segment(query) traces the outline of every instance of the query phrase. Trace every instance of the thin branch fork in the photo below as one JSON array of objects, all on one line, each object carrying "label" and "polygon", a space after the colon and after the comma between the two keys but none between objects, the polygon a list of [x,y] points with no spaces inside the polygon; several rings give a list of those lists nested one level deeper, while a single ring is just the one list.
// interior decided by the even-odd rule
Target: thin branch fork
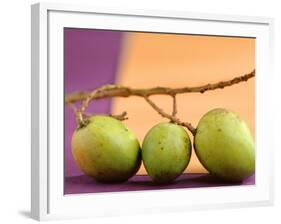
[{"label": "thin branch fork", "polygon": [[192,123],[184,122],[180,121],[180,119],[176,117],[174,116],[176,115],[171,115],[165,112],[160,108],[151,100],[150,101],[149,97],[144,97],[144,98],[152,108],[156,110],[162,117],[167,118],[174,123],[175,123],[182,126],[186,127],[194,136],[196,132],[196,128],[195,128],[190,124]]}]

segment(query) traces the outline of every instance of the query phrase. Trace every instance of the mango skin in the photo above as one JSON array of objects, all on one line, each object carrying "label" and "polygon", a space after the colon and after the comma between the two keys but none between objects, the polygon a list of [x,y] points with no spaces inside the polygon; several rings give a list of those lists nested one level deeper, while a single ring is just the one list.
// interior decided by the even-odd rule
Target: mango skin
[{"label": "mango skin", "polygon": [[107,116],[93,116],[89,118],[89,123],[84,127],[77,129],[74,133],[72,139],[72,152],[74,159],[81,170],[86,174],[101,182],[122,182],[127,180],[137,172],[141,164],[141,152],[139,142],[133,133],[129,130],[126,127],[122,122],[114,118]]},{"label": "mango skin", "polygon": [[190,160],[191,154],[191,143],[189,137],[187,133],[181,126],[171,123],[160,123],[155,126],[149,130],[144,139],[142,146],[142,157],[145,168],[151,178],[155,182],[159,184],[170,183],[175,179],[184,171],[188,164]]},{"label": "mango skin", "polygon": [[199,122],[195,136],[194,143],[195,152],[202,165],[211,173],[218,177],[227,181],[239,182],[255,173],[255,146],[254,141],[249,129],[244,121],[239,118],[236,114],[225,109],[218,108],[210,111],[203,116]]}]

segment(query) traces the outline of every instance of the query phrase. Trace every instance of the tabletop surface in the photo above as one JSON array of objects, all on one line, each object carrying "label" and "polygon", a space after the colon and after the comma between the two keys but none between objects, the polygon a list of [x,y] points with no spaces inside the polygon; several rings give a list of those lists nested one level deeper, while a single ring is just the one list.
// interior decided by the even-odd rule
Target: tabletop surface
[{"label": "tabletop surface", "polygon": [[243,181],[238,183],[231,183],[220,180],[216,178],[209,174],[197,174],[189,173],[180,175],[175,181],[169,184],[163,185],[157,185],[152,182],[149,176],[145,175],[138,175],[134,176],[127,181],[122,183],[109,184],[101,183],[97,182],[92,178],[85,175],[75,176],[65,178],[65,186],[64,193],[67,194],[94,193],[109,192],[135,191],[142,190],[149,190],[172,189],[187,188],[210,187],[228,186],[247,185],[255,185],[255,174],[249,177]]}]

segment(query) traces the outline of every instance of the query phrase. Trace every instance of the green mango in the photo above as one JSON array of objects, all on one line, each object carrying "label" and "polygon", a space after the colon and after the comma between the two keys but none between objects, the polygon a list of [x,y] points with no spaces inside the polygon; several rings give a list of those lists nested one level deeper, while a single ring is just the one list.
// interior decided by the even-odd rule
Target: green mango
[{"label": "green mango", "polygon": [[175,179],[184,171],[188,164],[190,160],[191,154],[191,143],[189,137],[187,133],[181,126],[171,123],[160,123],[155,126],[149,130],[144,139],[142,146],[142,157],[145,168],[147,172],[154,182],[162,184],[163,183],[170,183]]},{"label": "green mango", "polygon": [[122,182],[127,180],[137,172],[141,163],[141,152],[139,142],[133,133],[129,130],[126,127],[122,122],[114,118],[107,116],[99,116],[90,117],[86,126],[77,129],[74,133],[72,139],[72,153],[75,161],[82,171],[86,174],[101,182]]},{"label": "green mango", "polygon": [[202,164],[209,172],[226,181],[240,181],[252,175],[255,171],[255,146],[253,138],[249,129],[244,121],[239,118],[236,114],[225,109],[217,108],[219,109],[214,109],[205,114],[200,120],[196,132],[194,139],[194,146],[196,154]]}]

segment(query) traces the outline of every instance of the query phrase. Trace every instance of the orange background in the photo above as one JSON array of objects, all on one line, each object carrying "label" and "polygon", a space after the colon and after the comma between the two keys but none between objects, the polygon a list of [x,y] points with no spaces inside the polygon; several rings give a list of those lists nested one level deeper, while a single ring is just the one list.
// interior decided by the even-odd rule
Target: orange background
[{"label": "orange background", "polygon": [[[126,33],[124,41],[117,79],[117,84],[129,86],[133,88],[144,88],[160,86],[172,87],[195,86],[229,79],[252,71],[255,67],[255,39],[249,38],[240,38],[205,36],[164,34],[141,33]],[[177,116],[183,121],[190,121],[195,127],[200,119],[205,113],[214,108],[221,107],[231,110],[239,114],[239,116],[247,122],[254,137],[255,127],[255,79],[251,79],[246,82],[220,90],[210,91],[203,94],[197,93],[190,93],[177,95],[178,112]],[[141,142],[149,129],[157,123],[168,120],[163,118],[147,104],[143,98],[135,97],[127,98],[114,98],[112,112],[117,114],[123,111],[128,111],[129,120],[125,121],[126,125],[136,134]],[[172,108],[172,99],[168,96],[152,96],[151,99],[167,112],[171,112]],[[206,171],[199,162],[193,151],[191,160],[185,172],[201,173]],[[138,174],[144,174],[145,170],[142,166]],[[189,133],[192,141],[192,135]]]}]

